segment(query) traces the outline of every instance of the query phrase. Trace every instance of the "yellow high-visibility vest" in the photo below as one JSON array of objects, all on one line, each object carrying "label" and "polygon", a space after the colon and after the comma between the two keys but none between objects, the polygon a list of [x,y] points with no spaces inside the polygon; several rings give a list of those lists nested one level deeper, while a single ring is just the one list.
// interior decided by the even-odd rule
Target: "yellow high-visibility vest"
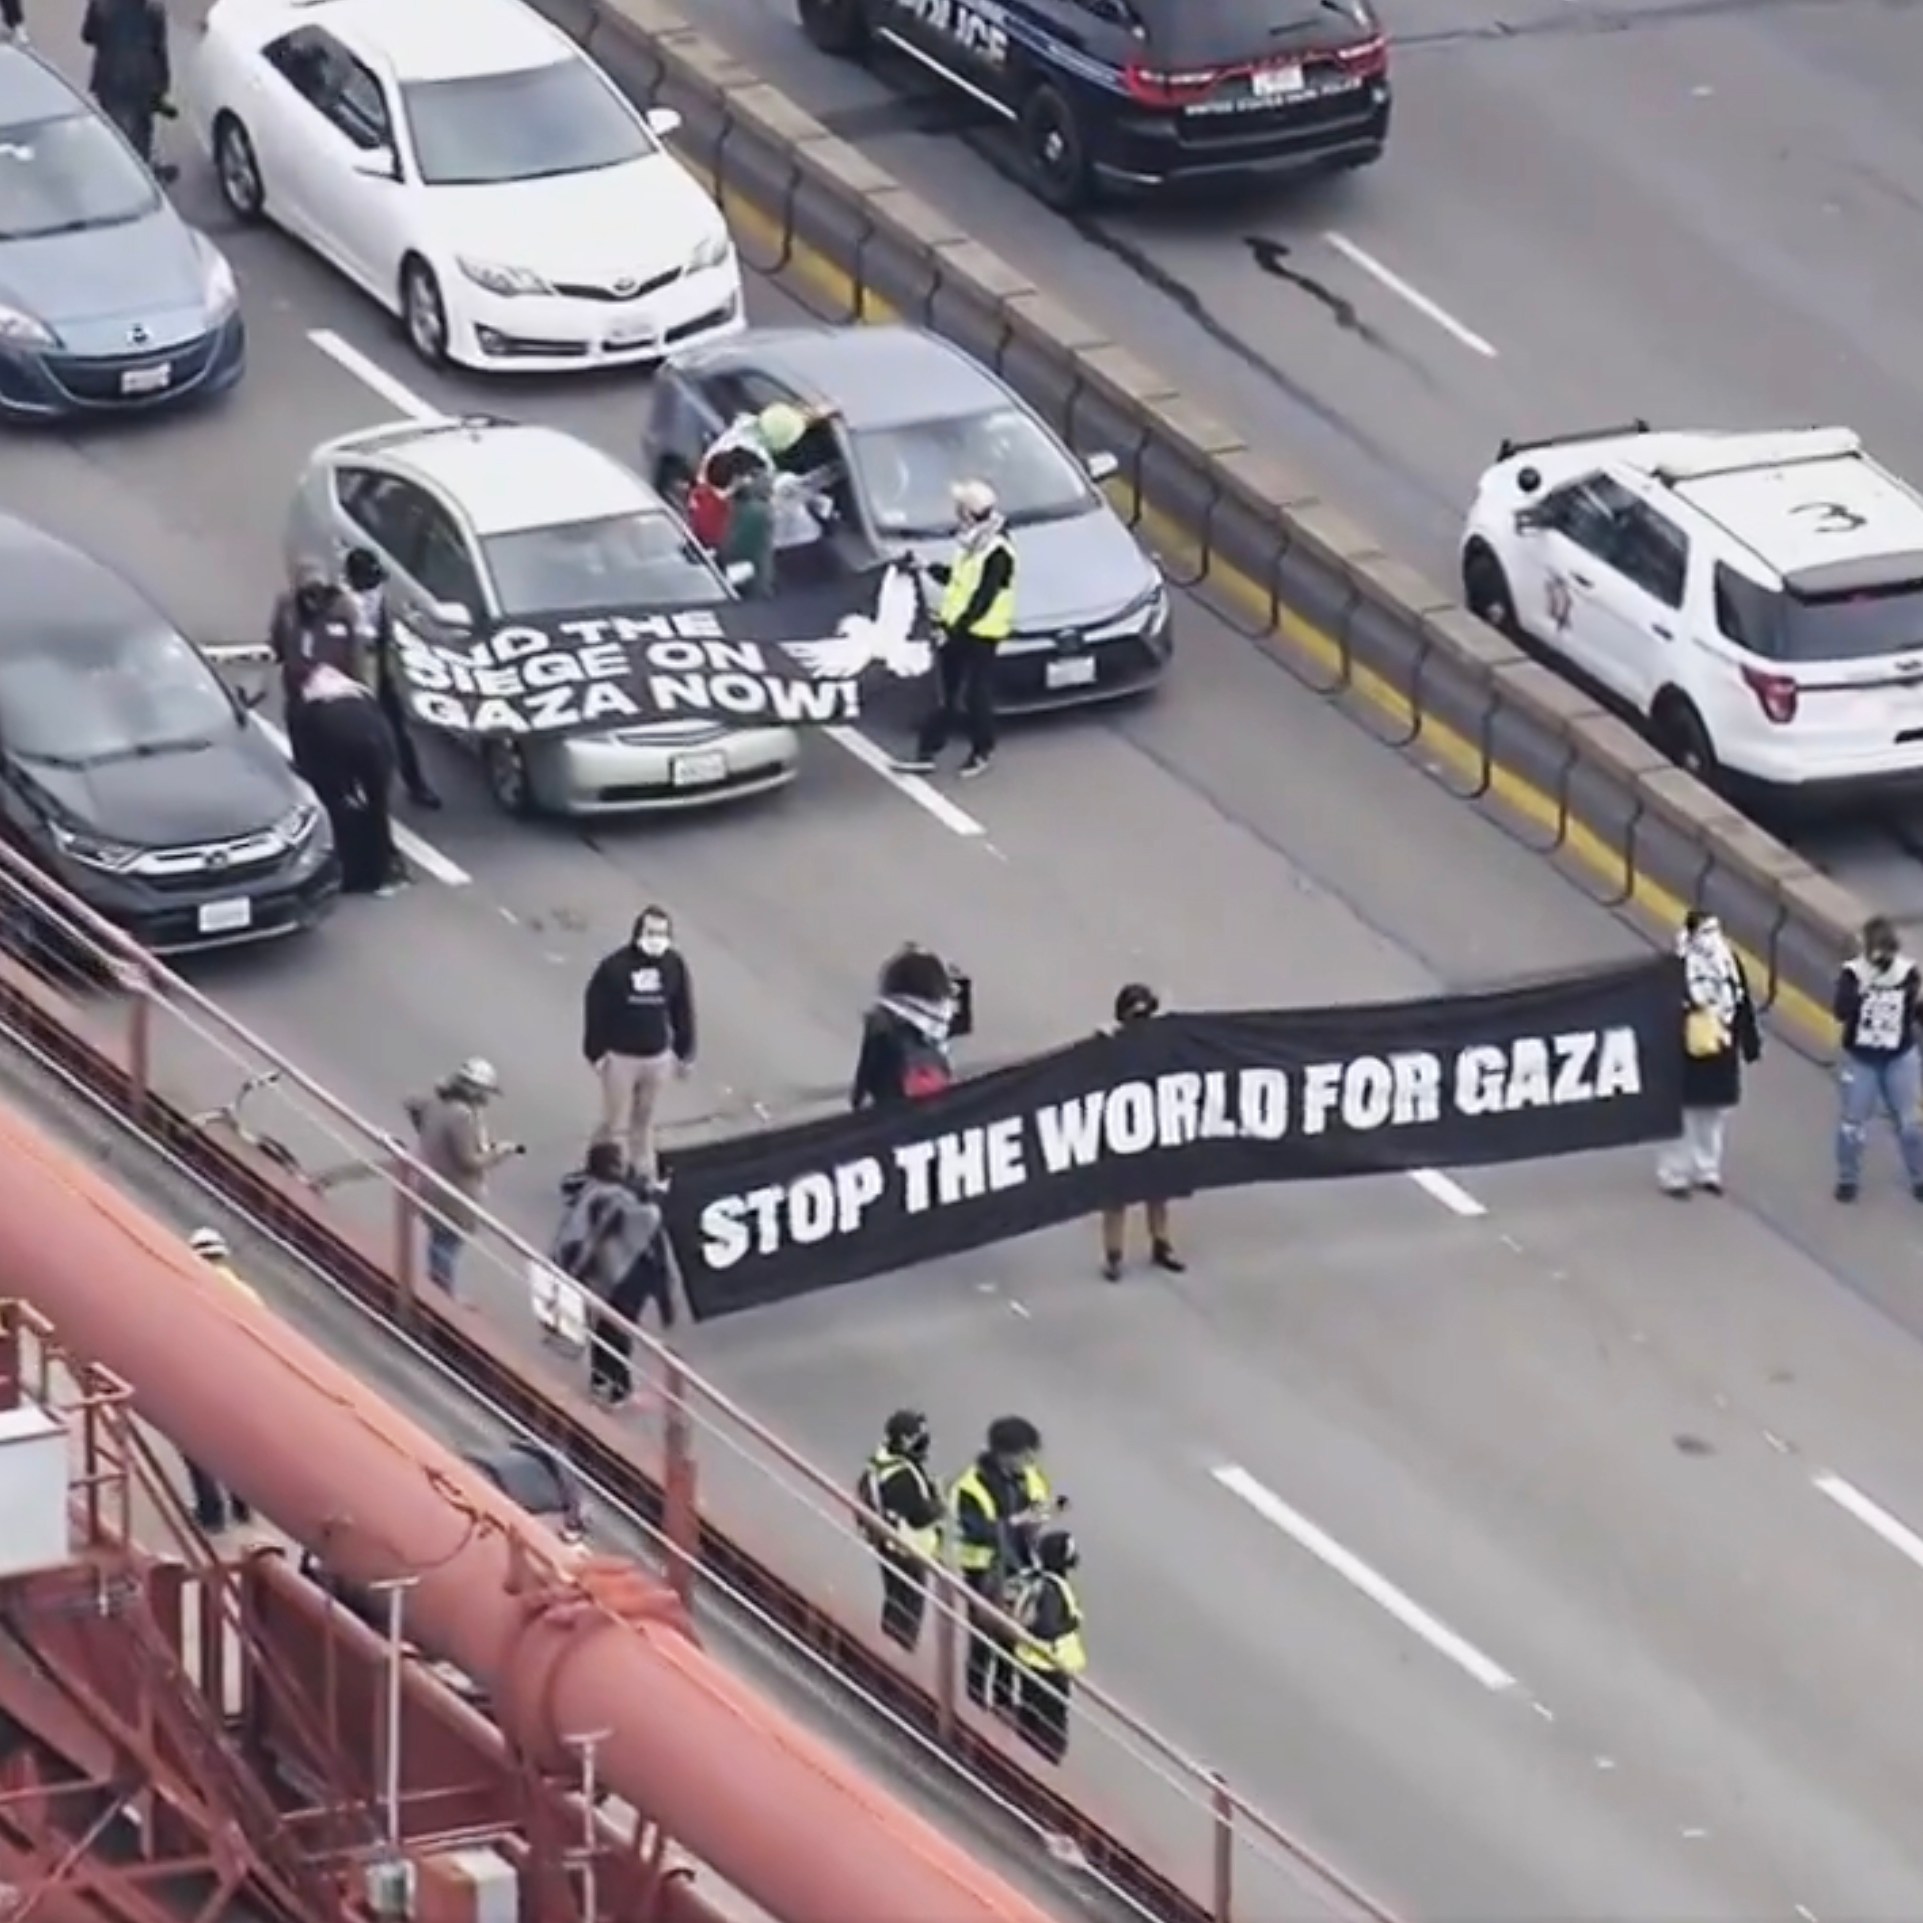
[{"label": "yellow high-visibility vest", "polygon": [[[993,1546],[971,1544],[962,1537],[959,1526],[960,1511],[964,1499],[972,1501],[989,1519],[1005,1521],[978,1466],[972,1466],[950,1485],[949,1514],[954,1527],[957,1568],[965,1573],[980,1573],[993,1568],[1000,1559],[1000,1552]],[[1049,1500],[1050,1488],[1046,1477],[1039,1468],[1031,1466],[1023,1472],[1024,1507],[1039,1507]]]},{"label": "yellow high-visibility vest", "polygon": [[215,1260],[204,1264],[211,1272],[251,1302],[259,1304],[260,1296],[236,1271],[227,1261]]},{"label": "yellow high-visibility vest", "polygon": [[1035,1618],[1037,1601],[1044,1585],[1053,1585],[1066,1606],[1070,1628],[1050,1641],[1030,1635],[1016,1649],[1016,1661],[1031,1669],[1058,1672],[1067,1676],[1079,1676],[1087,1668],[1087,1654],[1080,1630],[1084,1620],[1074,1588],[1066,1577],[1056,1572],[1042,1572],[1032,1578],[1019,1617],[1025,1624]]},{"label": "yellow high-visibility vest", "polygon": [[1014,626],[1014,549],[1005,536],[999,536],[978,552],[963,551],[955,559],[937,617],[944,628],[953,630],[973,600],[990,555],[1005,553],[1009,560],[1009,582],[980,619],[965,630],[966,634],[985,640],[999,641],[1007,638]]},{"label": "yellow high-visibility vest", "polygon": [[930,1495],[935,1493],[932,1481],[916,1460],[884,1449],[876,1451],[869,1461],[862,1480],[863,1503],[888,1524],[889,1532],[910,1548],[931,1559],[939,1556],[941,1545],[941,1527],[939,1523],[913,1528],[885,1508],[882,1499],[883,1481],[897,1468],[908,1468],[921,1478]]}]

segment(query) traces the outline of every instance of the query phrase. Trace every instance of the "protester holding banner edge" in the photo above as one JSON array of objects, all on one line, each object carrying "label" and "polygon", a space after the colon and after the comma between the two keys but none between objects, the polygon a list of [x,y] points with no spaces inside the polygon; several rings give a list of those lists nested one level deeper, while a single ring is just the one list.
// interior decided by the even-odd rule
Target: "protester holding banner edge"
[{"label": "protester holding banner edge", "polygon": [[[1143,1205],[1150,1240],[1152,1265],[1168,1274],[1185,1273],[1187,1266],[1173,1248],[1168,1198],[1151,1197]],[[1126,1251],[1127,1206],[1105,1208],[1100,1216],[1103,1254],[1102,1274],[1107,1283],[1118,1283],[1122,1277]],[[1161,1002],[1153,989],[1144,983],[1129,983],[1118,992],[1114,1006],[1114,1020],[1117,1030],[1155,1018],[1160,1013]]]}]

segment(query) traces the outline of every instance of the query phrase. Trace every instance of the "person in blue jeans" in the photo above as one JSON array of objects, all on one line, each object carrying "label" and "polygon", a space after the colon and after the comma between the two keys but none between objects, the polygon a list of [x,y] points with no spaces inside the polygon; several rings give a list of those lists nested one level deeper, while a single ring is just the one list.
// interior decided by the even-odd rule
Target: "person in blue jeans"
[{"label": "person in blue jeans", "polygon": [[1918,1006],[1923,977],[1915,960],[1902,953],[1894,927],[1885,917],[1874,917],[1863,926],[1860,954],[1846,963],[1839,976],[1832,1005],[1841,1033],[1835,1199],[1843,1204],[1856,1201],[1860,1189],[1864,1141],[1870,1121],[1879,1110],[1887,1114],[1896,1133],[1913,1197],[1923,1202],[1923,1062],[1918,1049]]}]

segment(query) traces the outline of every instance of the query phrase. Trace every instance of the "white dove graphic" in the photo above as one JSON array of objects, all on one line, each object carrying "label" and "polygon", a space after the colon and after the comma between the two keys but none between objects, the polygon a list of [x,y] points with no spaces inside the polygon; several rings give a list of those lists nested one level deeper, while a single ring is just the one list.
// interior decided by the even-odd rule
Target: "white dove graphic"
[{"label": "white dove graphic", "polygon": [[872,666],[885,666],[895,677],[910,678],[926,673],[934,661],[932,643],[912,633],[923,605],[917,583],[906,569],[890,565],[881,584],[873,612],[845,616],[833,637],[824,640],[787,643],[784,650],[814,677],[826,680],[851,680]]}]

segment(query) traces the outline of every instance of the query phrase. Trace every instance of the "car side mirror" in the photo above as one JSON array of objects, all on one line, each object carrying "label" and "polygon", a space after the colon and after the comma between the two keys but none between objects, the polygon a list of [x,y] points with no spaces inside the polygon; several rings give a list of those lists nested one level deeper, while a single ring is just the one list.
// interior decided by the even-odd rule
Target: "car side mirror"
[{"label": "car side mirror", "polygon": [[243,712],[252,713],[264,706],[267,698],[268,690],[265,685],[250,685],[234,689],[235,698]]},{"label": "car side mirror", "polygon": [[1120,472],[1120,461],[1114,453],[1104,450],[1090,453],[1085,459],[1085,468],[1093,482],[1100,484],[1114,477]]},{"label": "car side mirror", "polygon": [[355,153],[351,163],[352,171],[360,177],[391,182],[397,181],[399,177],[397,157],[392,149],[385,146]]},{"label": "car side mirror", "polygon": [[754,581],[756,573],[754,565],[746,561],[735,561],[726,565],[723,571],[726,579],[731,586],[738,588],[746,587]]},{"label": "car side mirror", "polygon": [[1546,531],[1553,527],[1555,518],[1552,513],[1542,507],[1527,507],[1518,511],[1513,519],[1517,533],[1530,533]]},{"label": "car side mirror", "polygon": [[665,141],[678,132],[684,123],[682,115],[674,109],[655,109],[649,111],[645,117],[648,128],[659,139]]},{"label": "car side mirror", "polygon": [[474,624],[473,614],[465,604],[451,601],[436,601],[430,604],[429,612],[434,622],[443,629],[451,632],[464,633],[471,631]]}]

